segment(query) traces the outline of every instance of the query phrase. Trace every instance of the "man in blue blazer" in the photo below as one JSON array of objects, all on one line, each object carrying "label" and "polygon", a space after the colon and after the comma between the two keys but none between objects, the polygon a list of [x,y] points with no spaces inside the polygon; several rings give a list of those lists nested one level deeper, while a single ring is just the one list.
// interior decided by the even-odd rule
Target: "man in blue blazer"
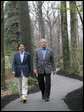
[{"label": "man in blue blazer", "polygon": [[19,89],[20,101],[24,103],[27,101],[27,97],[28,85],[28,77],[30,73],[31,69],[30,54],[30,53],[25,51],[25,45],[22,43],[20,43],[18,47],[19,49],[20,50],[16,53],[14,55],[12,63],[12,73],[16,78],[17,76],[19,87]]}]

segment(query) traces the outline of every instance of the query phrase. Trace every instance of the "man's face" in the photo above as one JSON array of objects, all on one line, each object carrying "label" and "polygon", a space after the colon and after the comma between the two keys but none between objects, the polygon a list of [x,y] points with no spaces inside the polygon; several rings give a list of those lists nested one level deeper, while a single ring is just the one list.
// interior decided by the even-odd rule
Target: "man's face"
[{"label": "man's face", "polygon": [[46,47],[47,41],[44,39],[42,39],[41,41],[41,45],[44,49]]},{"label": "man's face", "polygon": [[19,51],[23,52],[25,48],[23,44],[22,43],[19,47]]}]

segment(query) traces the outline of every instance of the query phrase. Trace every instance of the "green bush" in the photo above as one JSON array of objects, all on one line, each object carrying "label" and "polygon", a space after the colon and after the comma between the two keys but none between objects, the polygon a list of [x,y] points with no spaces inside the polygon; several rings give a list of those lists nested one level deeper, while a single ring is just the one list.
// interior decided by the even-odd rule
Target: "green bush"
[{"label": "green bush", "polygon": [[81,55],[83,54],[79,55],[79,64],[82,65],[83,65],[83,55]]},{"label": "green bush", "polygon": [[5,69],[5,75],[8,75],[12,73],[11,68],[9,69]]},{"label": "green bush", "polygon": [[29,77],[28,82],[29,85],[35,85],[37,83],[37,79],[32,77]]},{"label": "green bush", "polygon": [[6,90],[11,90],[13,94],[14,93],[17,91],[18,91],[18,82],[13,82],[10,80],[6,80],[6,84],[7,88]]},{"label": "green bush", "polygon": [[10,91],[11,89],[13,94],[14,93],[18,90],[18,84],[19,83],[15,82],[10,81],[10,86],[9,84]]},{"label": "green bush", "polygon": [[80,72],[83,72],[83,65],[81,65],[80,68]]},{"label": "green bush", "polygon": [[63,68],[63,59],[60,59],[60,60],[56,62],[56,67],[59,68]]}]

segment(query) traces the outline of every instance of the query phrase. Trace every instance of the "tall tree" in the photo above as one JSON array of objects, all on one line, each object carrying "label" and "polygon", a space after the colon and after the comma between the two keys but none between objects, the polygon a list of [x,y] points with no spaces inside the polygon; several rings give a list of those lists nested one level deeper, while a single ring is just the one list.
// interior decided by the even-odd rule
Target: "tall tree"
[{"label": "tall tree", "polygon": [[[79,15],[82,25],[83,27],[83,1],[81,1],[81,7],[78,8],[77,3],[76,5],[76,1],[74,4],[76,8],[74,8],[78,10],[77,11]],[[80,8],[80,9],[79,10],[79,8]],[[81,13],[82,13],[82,14],[81,15]]]},{"label": "tall tree", "polygon": [[[21,30],[21,43],[22,41],[25,45],[25,50],[30,52],[31,53],[31,57],[32,67],[30,68],[33,68],[33,52],[32,43],[31,30],[31,24],[29,12],[28,3],[27,1],[18,1],[19,9],[20,22]],[[33,74],[33,69],[32,72]]]},{"label": "tall tree", "polygon": [[61,29],[62,43],[62,47],[63,57],[63,61],[64,71],[68,73],[70,72],[70,56],[69,43],[68,37],[67,24],[67,11],[63,9],[67,8],[66,7],[66,1],[61,1],[61,9],[62,7],[61,16]]},{"label": "tall tree", "polygon": [[36,1],[37,5],[37,15],[39,26],[39,30],[41,37],[41,38],[45,38],[45,35],[44,24],[42,12],[42,1]]},{"label": "tall tree", "polygon": [[5,51],[9,51],[10,47],[11,48],[14,50],[18,49],[14,47],[17,47],[17,44],[20,40],[20,26],[19,21],[18,10],[18,6],[17,1],[7,1],[5,4],[5,15],[4,24],[5,22],[4,26],[4,30],[5,34],[4,32],[5,36]]},{"label": "tall tree", "polygon": [[[78,37],[78,25],[77,14],[74,10],[70,10],[70,18],[71,22],[70,20],[71,24],[70,22],[71,26],[71,63],[72,73],[75,74],[79,74],[79,66],[78,57],[78,53],[76,49],[78,48],[78,41],[77,43]],[[75,1],[70,1],[70,9],[76,8],[74,7],[75,5]]]},{"label": "tall tree", "polygon": [[4,52],[4,13],[3,9],[4,1],[1,1],[1,85],[2,89],[5,89],[5,65]]},{"label": "tall tree", "polygon": [[[51,1],[46,1],[47,3],[47,8],[45,4],[43,4],[43,8],[45,11],[45,13],[43,13],[45,17],[44,19],[48,26],[46,27],[49,27],[50,41],[50,42],[49,44],[50,48],[54,49],[53,46],[53,36],[54,38],[53,33],[53,29],[56,24],[57,24],[57,19],[59,18],[59,14],[57,17],[56,10],[53,10],[53,7],[56,6],[56,1],[53,1],[49,2]],[[58,27],[58,26],[57,25],[57,27]],[[45,30],[46,30],[46,29],[45,28]]]}]

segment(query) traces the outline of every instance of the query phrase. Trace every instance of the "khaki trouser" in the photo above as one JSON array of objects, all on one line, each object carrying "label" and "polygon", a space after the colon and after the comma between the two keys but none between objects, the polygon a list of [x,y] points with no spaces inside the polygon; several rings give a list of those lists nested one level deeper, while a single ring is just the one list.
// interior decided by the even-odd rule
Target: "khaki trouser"
[{"label": "khaki trouser", "polygon": [[25,99],[27,99],[28,86],[28,77],[26,77],[24,76],[22,70],[21,73],[21,77],[18,78],[18,84],[19,92],[19,96]]}]

